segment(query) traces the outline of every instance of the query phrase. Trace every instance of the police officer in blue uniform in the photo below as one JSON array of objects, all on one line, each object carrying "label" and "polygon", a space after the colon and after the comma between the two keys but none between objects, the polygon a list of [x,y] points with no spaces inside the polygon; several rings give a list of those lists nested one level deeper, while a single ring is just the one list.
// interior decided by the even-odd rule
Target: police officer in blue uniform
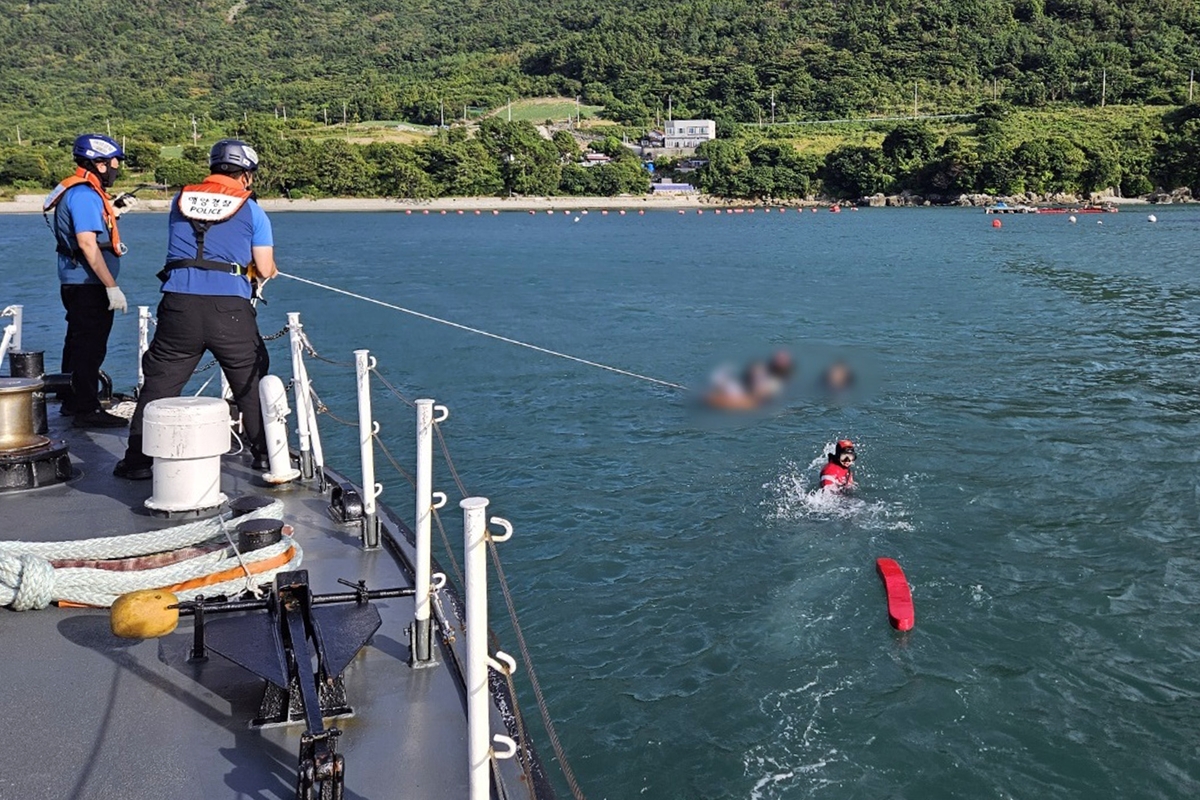
[{"label": "police officer in blue uniform", "polygon": [[242,424],[255,468],[266,469],[266,449],[258,387],[269,366],[269,355],[257,328],[251,276],[263,281],[276,275],[271,222],[249,192],[259,160],[253,148],[241,140],[229,139],[218,141],[210,150],[210,175],[202,183],[184,187],[172,202],[169,217],[169,240],[166,264],[159,276],[163,283],[154,338],[142,361],[144,382],[132,420],[127,452],[114,469],[115,476],[136,480],[152,478],[152,459],[143,453],[142,421],[146,405],[156,399],[179,396],[206,351],[210,351],[223,369],[242,418]]},{"label": "police officer in blue uniform", "polygon": [[66,311],[67,328],[62,357],[62,372],[71,374],[71,393],[63,396],[63,414],[74,414],[73,425],[88,428],[125,427],[127,421],[102,409],[99,397],[99,378],[116,309],[127,314],[127,301],[117,282],[123,250],[116,223],[120,210],[106,192],[115,182],[124,153],[117,141],[99,134],[83,134],[75,140],[72,151],[77,168],[74,174],[64,179],[46,199],[43,208],[55,236],[61,300]]}]

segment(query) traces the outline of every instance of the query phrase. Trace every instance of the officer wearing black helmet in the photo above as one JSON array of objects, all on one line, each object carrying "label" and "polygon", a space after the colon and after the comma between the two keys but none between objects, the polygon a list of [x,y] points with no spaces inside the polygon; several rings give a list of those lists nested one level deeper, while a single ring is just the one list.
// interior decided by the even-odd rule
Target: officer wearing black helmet
[{"label": "officer wearing black helmet", "polygon": [[72,151],[77,168],[73,175],[66,177],[45,200],[43,210],[55,236],[61,299],[66,312],[67,327],[62,360],[62,371],[71,373],[71,393],[63,396],[63,413],[74,414],[74,426],[90,428],[125,427],[127,421],[102,409],[99,398],[99,379],[116,310],[127,313],[127,300],[117,284],[121,256],[125,250],[120,240],[117,224],[120,208],[106,192],[115,182],[124,153],[117,141],[99,134],[83,134],[75,140]]},{"label": "officer wearing black helmet", "polygon": [[126,455],[115,467],[114,475],[134,480],[150,479],[152,460],[142,451],[142,421],[146,405],[153,400],[179,395],[206,351],[212,352],[224,372],[241,416],[247,443],[256,468],[266,468],[266,451],[258,387],[269,366],[269,357],[256,324],[251,271],[264,281],[276,275],[271,223],[250,192],[259,160],[253,148],[242,140],[228,139],[217,142],[210,151],[210,175],[202,183],[184,187],[172,201],[169,218],[169,238],[166,264],[158,276],[164,282],[154,338],[143,360],[144,383],[133,418]]}]

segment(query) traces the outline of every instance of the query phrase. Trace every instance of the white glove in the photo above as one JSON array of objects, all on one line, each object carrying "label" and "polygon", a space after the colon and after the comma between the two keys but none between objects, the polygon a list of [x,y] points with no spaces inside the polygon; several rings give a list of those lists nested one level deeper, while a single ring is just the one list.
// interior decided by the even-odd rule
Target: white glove
[{"label": "white glove", "polygon": [[134,195],[127,193],[122,193],[113,200],[114,212],[117,217],[121,216],[122,214],[132,210],[138,205],[139,201]]},{"label": "white glove", "polygon": [[119,310],[123,313],[127,313],[128,304],[125,296],[119,286],[105,287],[109,302],[108,310],[113,311]]}]

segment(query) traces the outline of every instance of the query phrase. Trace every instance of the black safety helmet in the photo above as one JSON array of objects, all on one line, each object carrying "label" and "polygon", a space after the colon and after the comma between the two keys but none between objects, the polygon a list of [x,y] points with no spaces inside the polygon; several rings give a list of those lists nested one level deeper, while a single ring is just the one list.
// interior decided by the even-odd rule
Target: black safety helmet
[{"label": "black safety helmet", "polygon": [[257,153],[250,145],[243,141],[235,139],[222,139],[214,144],[210,151],[209,158],[210,169],[214,172],[228,173],[233,172],[254,172],[258,167],[259,161]]}]

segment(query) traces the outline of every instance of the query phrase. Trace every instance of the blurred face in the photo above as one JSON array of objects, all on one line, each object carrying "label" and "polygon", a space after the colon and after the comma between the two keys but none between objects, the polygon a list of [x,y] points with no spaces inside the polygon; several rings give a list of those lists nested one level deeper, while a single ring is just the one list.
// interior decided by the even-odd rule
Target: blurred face
[{"label": "blurred face", "polygon": [[850,467],[854,462],[856,458],[855,454],[852,452],[843,452],[838,458],[839,463],[844,467]]}]

